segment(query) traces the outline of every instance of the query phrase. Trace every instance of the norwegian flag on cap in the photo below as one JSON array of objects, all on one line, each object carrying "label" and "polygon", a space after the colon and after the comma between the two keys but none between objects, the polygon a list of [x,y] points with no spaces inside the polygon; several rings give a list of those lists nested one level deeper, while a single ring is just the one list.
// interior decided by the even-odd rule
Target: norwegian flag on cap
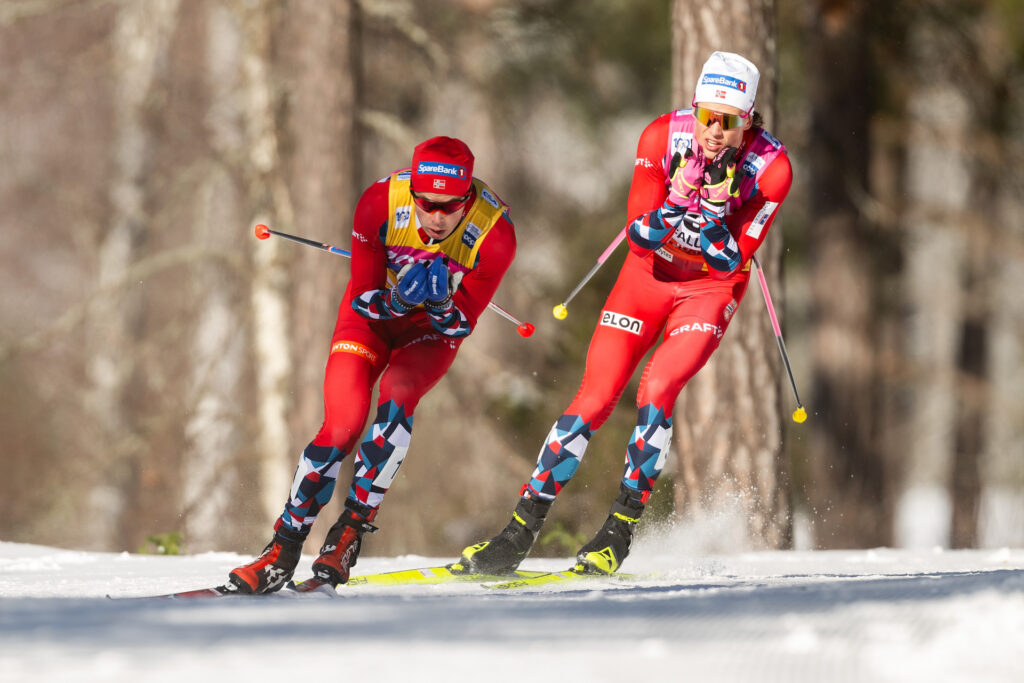
[{"label": "norwegian flag on cap", "polygon": [[467,145],[457,138],[439,136],[427,140],[416,146],[413,153],[411,175],[411,188],[414,192],[443,194],[461,197],[468,193],[472,184],[474,157]]}]

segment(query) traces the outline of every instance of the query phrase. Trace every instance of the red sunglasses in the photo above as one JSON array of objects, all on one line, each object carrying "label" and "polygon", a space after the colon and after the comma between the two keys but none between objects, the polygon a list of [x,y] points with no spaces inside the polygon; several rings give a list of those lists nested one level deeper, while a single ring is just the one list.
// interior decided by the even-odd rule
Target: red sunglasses
[{"label": "red sunglasses", "polygon": [[470,199],[471,193],[457,199],[441,202],[433,201],[423,198],[413,191],[411,191],[412,196],[417,207],[428,213],[439,211],[447,215],[452,214],[462,209]]}]

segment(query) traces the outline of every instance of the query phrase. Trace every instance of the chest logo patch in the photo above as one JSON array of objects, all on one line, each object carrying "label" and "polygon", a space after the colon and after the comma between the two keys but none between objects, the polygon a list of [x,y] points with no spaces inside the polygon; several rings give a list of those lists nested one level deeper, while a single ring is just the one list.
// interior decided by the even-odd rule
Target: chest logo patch
[{"label": "chest logo patch", "polygon": [[395,228],[400,229],[409,227],[411,218],[411,206],[400,206],[396,208],[395,215]]}]

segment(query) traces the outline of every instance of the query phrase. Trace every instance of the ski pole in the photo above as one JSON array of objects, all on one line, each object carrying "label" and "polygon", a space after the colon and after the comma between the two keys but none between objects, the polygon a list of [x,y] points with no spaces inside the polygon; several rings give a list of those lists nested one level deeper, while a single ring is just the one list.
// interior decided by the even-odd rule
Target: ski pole
[{"label": "ski pole", "polygon": [[595,264],[571,292],[567,298],[560,304],[555,306],[553,310],[553,316],[557,319],[562,320],[566,318],[568,314],[567,305],[595,274],[600,268],[610,255],[618,246],[626,236],[628,226],[623,228],[620,232],[599,257]]},{"label": "ski pole", "polygon": [[[351,252],[328,244],[270,229],[265,224],[256,224],[255,229],[256,238],[263,240],[267,239],[272,235],[326,251],[344,257],[351,258]],[[517,332],[524,337],[530,337],[534,331],[534,325],[528,322],[521,321],[493,302],[489,302],[488,307],[509,321],[517,325]]]},{"label": "ski pole", "polygon": [[[598,271],[605,261],[624,239],[629,226],[627,224],[600,256],[596,263],[562,303],[554,307],[553,314],[555,318],[561,320],[566,318],[568,314],[567,305],[571,300],[594,275]],[[669,179],[673,177],[682,160],[682,155],[679,151],[673,155],[668,175]]]},{"label": "ski pole", "polygon": [[803,423],[807,418],[806,410],[800,400],[790,362],[783,339],[780,327],[762,268],[755,254],[752,259],[757,271],[761,288],[776,338],[779,350],[787,372],[798,408],[792,414],[793,421],[797,423]]}]

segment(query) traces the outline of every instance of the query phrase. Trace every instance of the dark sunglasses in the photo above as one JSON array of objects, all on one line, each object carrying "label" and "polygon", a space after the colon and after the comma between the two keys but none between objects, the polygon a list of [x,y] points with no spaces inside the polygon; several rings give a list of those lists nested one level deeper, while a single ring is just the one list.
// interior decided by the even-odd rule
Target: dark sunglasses
[{"label": "dark sunglasses", "polygon": [[713,122],[718,122],[724,130],[728,130],[743,127],[746,123],[749,117],[736,114],[725,114],[693,105],[693,115],[695,119],[705,126],[710,126]]},{"label": "dark sunglasses", "polygon": [[464,208],[470,198],[471,192],[457,199],[441,202],[432,201],[421,197],[415,192],[411,192],[412,196],[417,207],[428,213],[439,211],[447,215],[452,214]]}]

